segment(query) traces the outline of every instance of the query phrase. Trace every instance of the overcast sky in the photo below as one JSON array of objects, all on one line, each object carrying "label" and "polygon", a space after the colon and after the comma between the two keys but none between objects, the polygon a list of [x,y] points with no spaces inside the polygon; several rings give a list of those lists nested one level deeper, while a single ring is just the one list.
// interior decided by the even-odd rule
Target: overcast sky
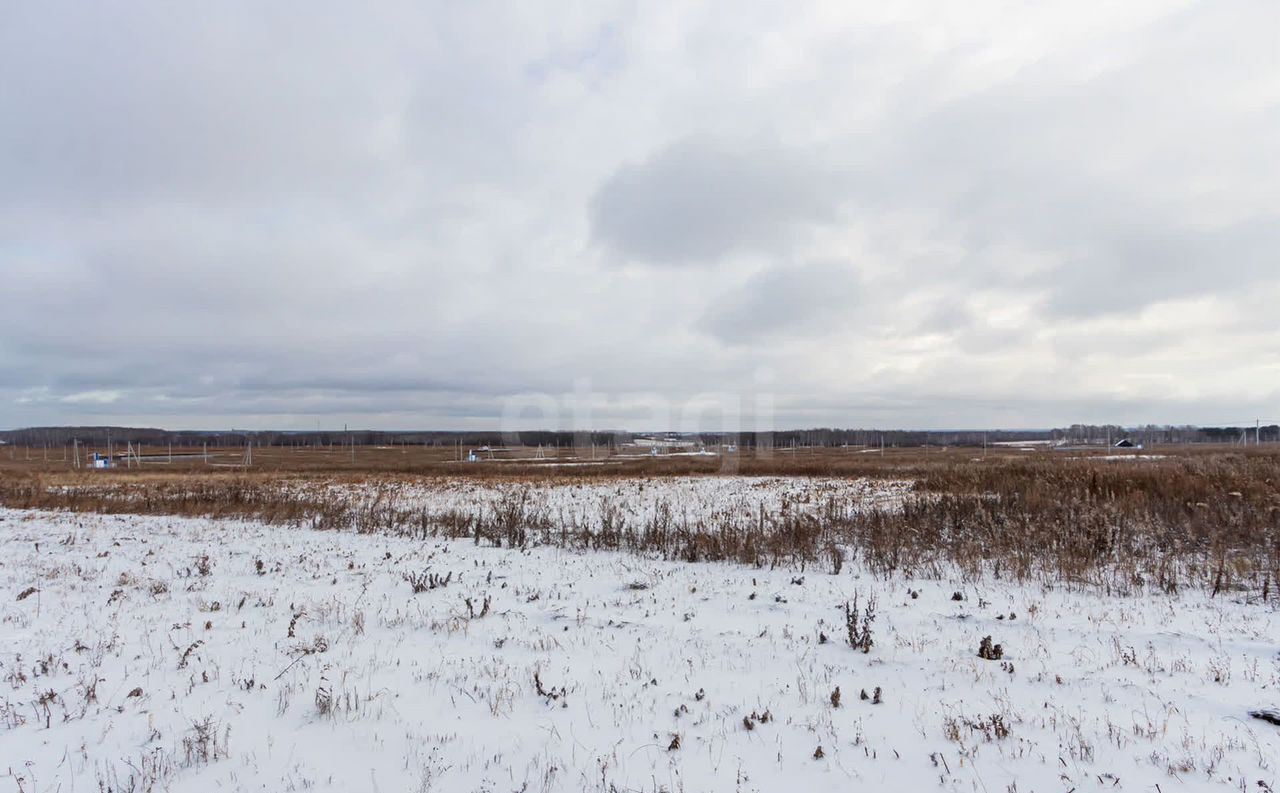
[{"label": "overcast sky", "polygon": [[1273,0],[903,3],[588,2],[579,7],[527,3],[99,2],[5,3],[0,30],[0,427],[106,422],[184,428],[432,428],[542,426],[717,428],[724,420],[751,426],[1046,427],[1084,421],[1224,423],[1280,420],[1280,4]]}]

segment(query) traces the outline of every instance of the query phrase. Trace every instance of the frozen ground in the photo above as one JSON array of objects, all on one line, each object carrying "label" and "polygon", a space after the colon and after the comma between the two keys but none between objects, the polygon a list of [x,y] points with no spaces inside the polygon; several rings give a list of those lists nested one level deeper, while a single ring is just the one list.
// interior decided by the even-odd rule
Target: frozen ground
[{"label": "frozen ground", "polygon": [[[496,549],[461,541],[435,542],[190,519],[0,512],[0,791],[544,791],[777,791],[786,790],[1143,791],[1280,789],[1280,728],[1246,717],[1250,707],[1280,704],[1280,627],[1275,609],[1196,594],[1123,599],[991,581],[983,584],[873,579],[849,567],[841,574],[653,561],[620,555]],[[869,654],[848,647],[843,604],[857,594],[878,599]],[[448,578],[449,584],[415,594],[402,576],[422,571]],[[988,634],[1004,648],[1003,660],[979,659],[978,642]]]}]

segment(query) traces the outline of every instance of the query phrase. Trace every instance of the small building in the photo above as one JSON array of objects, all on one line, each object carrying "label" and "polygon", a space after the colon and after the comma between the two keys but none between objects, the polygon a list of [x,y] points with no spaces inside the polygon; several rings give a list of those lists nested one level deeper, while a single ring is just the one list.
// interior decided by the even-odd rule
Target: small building
[{"label": "small building", "polygon": [[1114,448],[1127,448],[1140,449],[1143,447],[1139,444],[1136,444],[1129,439],[1125,438],[1118,441],[1114,444]]}]

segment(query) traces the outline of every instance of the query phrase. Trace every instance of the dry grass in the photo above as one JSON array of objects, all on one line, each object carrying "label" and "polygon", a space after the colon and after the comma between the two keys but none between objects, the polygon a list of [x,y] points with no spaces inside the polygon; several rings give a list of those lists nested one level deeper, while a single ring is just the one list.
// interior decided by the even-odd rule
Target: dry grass
[{"label": "dry grass", "polygon": [[[1096,586],[1118,594],[1197,587],[1270,601],[1280,582],[1280,454],[1265,450],[1169,449],[1163,459],[1103,459],[1051,453],[1003,452],[976,460],[974,450],[893,450],[881,456],[833,449],[736,457],[730,473],[906,479],[916,482],[915,493],[902,504],[875,508],[831,498],[816,511],[726,515],[690,524],[664,509],[643,520],[606,506],[596,522],[567,524],[516,492],[486,514],[407,509],[377,495],[381,484],[411,481],[429,486],[432,476],[547,482],[720,473],[726,468],[722,459],[697,457],[634,458],[597,466],[551,467],[541,464],[402,461],[405,471],[396,468],[395,456],[410,458],[409,450],[356,450],[365,467],[346,469],[337,460],[289,467],[271,453],[254,450],[255,468],[247,471],[194,465],[109,471],[0,470],[0,503],[9,507],[257,519],[270,523],[415,536],[469,537],[495,545],[553,544],[582,549],[624,550],[692,561],[730,560],[757,565],[838,566],[856,559],[881,575],[990,577]],[[323,485],[363,483],[375,496],[354,504]],[[310,451],[275,450],[282,457],[303,459]]]},{"label": "dry grass", "polygon": [[[245,471],[262,474],[349,474],[462,475],[475,478],[589,478],[731,473],[757,475],[863,476],[917,474],[984,458],[988,462],[1063,458],[1064,453],[1044,451],[1026,452],[1010,447],[993,447],[985,452],[971,447],[905,447],[880,450],[864,447],[745,449],[739,452],[704,456],[673,454],[652,456],[636,448],[542,448],[540,460],[538,448],[515,447],[480,453],[480,463],[459,462],[457,448],[450,446],[357,446],[353,453],[349,447],[314,447],[254,446],[251,467],[244,468],[244,447],[208,447],[206,460],[200,448],[174,448],[171,463],[167,447],[143,447],[140,452],[143,462],[139,468],[117,467],[105,475],[112,477],[193,474],[202,476]],[[73,473],[72,450],[0,446],[0,474]],[[1206,444],[1157,447],[1147,452],[1185,457],[1206,457],[1239,453],[1239,447]],[[82,462],[94,451],[106,454],[107,448],[80,447]],[[1081,454],[1104,457],[1105,449]],[[113,448],[118,456],[124,448]]]}]

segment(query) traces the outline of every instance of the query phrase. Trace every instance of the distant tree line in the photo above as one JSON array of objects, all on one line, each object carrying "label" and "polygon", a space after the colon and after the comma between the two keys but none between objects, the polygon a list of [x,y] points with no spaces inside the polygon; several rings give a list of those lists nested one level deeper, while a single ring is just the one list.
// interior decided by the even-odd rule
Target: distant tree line
[{"label": "distant tree line", "polygon": [[93,426],[27,428],[0,432],[0,442],[18,446],[55,448],[77,442],[91,446],[132,443],[152,446],[199,447],[206,444],[219,447],[254,446],[315,446],[319,447],[425,445],[429,446],[498,447],[512,445],[556,447],[615,446],[631,443],[636,437],[678,439],[710,446],[731,444],[747,449],[858,446],[862,447],[967,446],[1052,440],[1065,445],[1100,445],[1126,439],[1143,445],[1193,443],[1280,442],[1280,425],[1221,427],[1158,425],[1135,426],[1075,424],[1064,428],[1040,430],[897,430],[819,428],[774,431],[770,433],[692,433],[603,431],[579,432],[541,430],[506,433],[495,431],[376,431],[372,430],[266,431],[231,430],[213,431],[172,431],[155,428]]},{"label": "distant tree line", "polygon": [[1052,438],[1070,444],[1088,444],[1093,445],[1127,439],[1136,444],[1233,443],[1245,441],[1252,443],[1256,440],[1266,443],[1280,442],[1280,425],[1220,427],[1200,427],[1189,425],[1146,425],[1130,427],[1115,425],[1092,425],[1076,424],[1066,428],[1053,431]]},{"label": "distant tree line", "polygon": [[251,442],[257,446],[309,446],[338,447],[350,445],[369,446],[423,445],[434,446],[499,446],[520,444],[530,446],[610,445],[630,442],[632,434],[618,431],[600,431],[585,433],[558,431],[530,431],[515,433],[492,431],[386,431],[364,430],[276,431],[244,430],[174,431],[152,428],[105,426],[76,426],[72,427],[35,427],[0,432],[0,442],[32,447],[69,445],[74,441],[91,446],[132,443],[152,446],[199,447],[205,444],[222,447],[247,445]]}]

